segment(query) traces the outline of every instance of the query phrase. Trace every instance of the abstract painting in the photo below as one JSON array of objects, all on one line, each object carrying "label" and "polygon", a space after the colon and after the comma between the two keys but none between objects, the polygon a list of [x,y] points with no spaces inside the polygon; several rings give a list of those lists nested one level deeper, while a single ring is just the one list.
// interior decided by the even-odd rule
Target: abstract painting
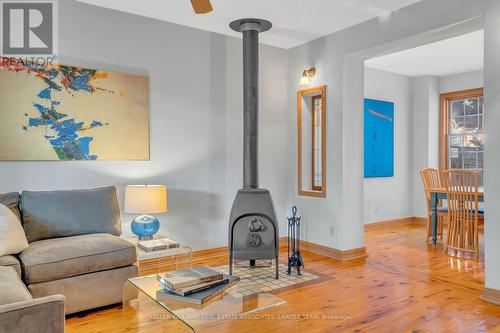
[{"label": "abstract painting", "polygon": [[0,57],[0,160],[149,160],[149,77],[116,72],[54,64],[44,65],[23,62],[16,58]]},{"label": "abstract painting", "polygon": [[394,103],[369,99],[364,99],[364,178],[386,177],[390,177],[394,176]]}]

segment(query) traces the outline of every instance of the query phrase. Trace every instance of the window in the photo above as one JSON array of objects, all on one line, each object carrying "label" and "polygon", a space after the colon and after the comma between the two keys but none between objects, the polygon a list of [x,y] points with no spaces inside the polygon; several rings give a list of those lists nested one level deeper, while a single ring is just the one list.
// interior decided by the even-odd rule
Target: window
[{"label": "window", "polygon": [[484,133],[483,126],[484,122],[483,109],[483,88],[475,89],[451,93],[441,95],[441,106],[440,165],[441,169],[465,169],[480,171],[480,186],[482,186],[483,180]]},{"label": "window", "polygon": [[312,115],[311,119],[312,129],[312,139],[311,141],[312,145],[311,149],[312,169],[311,178],[312,186],[312,190],[317,191],[322,191],[322,169],[321,171],[322,163],[321,159],[322,157],[322,149],[321,145],[322,131],[322,95],[317,95],[312,97]]},{"label": "window", "polygon": [[325,132],[326,116],[325,108],[326,94],[326,85],[315,87],[298,91],[297,111],[298,115],[298,193],[303,196],[326,197],[326,179],[325,175],[326,163],[326,152],[325,148],[326,142]]}]

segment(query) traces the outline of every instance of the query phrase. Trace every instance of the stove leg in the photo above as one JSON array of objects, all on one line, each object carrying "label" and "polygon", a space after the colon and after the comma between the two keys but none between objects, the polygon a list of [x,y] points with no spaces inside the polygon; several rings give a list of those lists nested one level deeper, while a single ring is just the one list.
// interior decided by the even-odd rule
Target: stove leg
[{"label": "stove leg", "polygon": [[233,257],[232,253],[230,253],[229,262],[229,275],[232,275],[233,261]]},{"label": "stove leg", "polygon": [[276,264],[276,272],[275,279],[279,279],[279,256],[276,256],[275,260]]},{"label": "stove leg", "polygon": [[256,261],[255,259],[251,259],[249,262],[249,264],[251,268],[255,268],[256,266]]}]

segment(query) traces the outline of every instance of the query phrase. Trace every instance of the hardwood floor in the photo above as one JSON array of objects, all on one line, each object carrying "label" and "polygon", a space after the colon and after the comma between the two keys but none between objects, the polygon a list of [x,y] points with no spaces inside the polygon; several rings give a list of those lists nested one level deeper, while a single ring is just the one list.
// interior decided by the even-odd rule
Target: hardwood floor
[{"label": "hardwood floor", "polygon": [[[274,293],[288,302],[300,319],[298,324],[300,332],[488,332],[500,332],[500,307],[480,300],[484,279],[484,258],[478,261],[449,258],[444,252],[442,242],[435,247],[425,244],[425,227],[420,224],[407,224],[368,229],[365,234],[368,258],[342,262],[310,253],[303,253],[307,270],[327,275],[329,279],[319,283]],[[120,308],[116,307],[90,313],[83,317],[67,318],[67,332],[97,333],[103,332],[171,332],[164,328],[134,327],[134,320],[122,315]],[[227,261],[221,257],[213,260],[198,261],[194,264],[206,263],[219,266]],[[252,326],[248,332],[264,332],[257,326]]]}]

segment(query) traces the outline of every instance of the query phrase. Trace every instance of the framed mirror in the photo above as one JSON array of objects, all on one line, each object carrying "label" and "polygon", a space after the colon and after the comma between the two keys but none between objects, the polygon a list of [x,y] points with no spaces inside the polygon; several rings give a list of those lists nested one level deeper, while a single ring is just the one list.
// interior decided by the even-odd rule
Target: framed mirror
[{"label": "framed mirror", "polygon": [[316,87],[298,91],[298,189],[299,195],[321,197],[326,197],[326,136],[326,85]]}]

